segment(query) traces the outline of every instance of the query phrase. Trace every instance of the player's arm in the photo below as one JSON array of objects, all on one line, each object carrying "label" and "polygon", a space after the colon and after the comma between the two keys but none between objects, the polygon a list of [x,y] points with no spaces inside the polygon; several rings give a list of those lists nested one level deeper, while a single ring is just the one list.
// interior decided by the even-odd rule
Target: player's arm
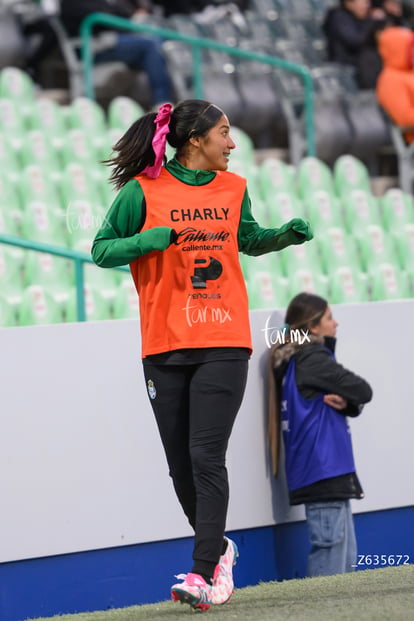
[{"label": "player's arm", "polygon": [[264,228],[259,225],[253,216],[251,209],[251,204],[247,189],[243,198],[238,235],[238,240],[239,250],[247,255],[258,256],[269,252],[281,250],[286,247],[291,245],[300,244],[313,238],[313,234],[309,223],[300,218],[295,218],[284,224],[279,228]]},{"label": "player's arm", "polygon": [[106,215],[102,224],[95,237],[92,248],[92,257],[97,266],[109,268],[128,264],[137,258],[154,250],[165,250],[175,238],[175,231],[169,227],[158,227],[140,232],[145,219],[145,200],[140,184],[135,180],[130,180],[119,192]]}]

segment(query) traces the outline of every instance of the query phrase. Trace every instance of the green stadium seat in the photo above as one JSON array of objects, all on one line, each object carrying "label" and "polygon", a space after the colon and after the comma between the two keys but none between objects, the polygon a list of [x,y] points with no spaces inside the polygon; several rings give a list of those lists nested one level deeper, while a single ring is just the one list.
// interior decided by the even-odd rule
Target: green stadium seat
[{"label": "green stadium seat", "polygon": [[40,285],[31,285],[23,291],[21,304],[19,310],[19,325],[40,325],[57,323],[61,323],[63,319],[59,305],[50,292],[44,287]]},{"label": "green stadium seat", "polygon": [[117,292],[117,288],[108,288],[94,287],[85,282],[84,295],[85,293],[85,299],[86,317],[88,321],[95,321],[113,319],[114,317],[114,311],[113,309]]},{"label": "green stadium seat", "polygon": [[[116,129],[108,129],[103,142],[95,146],[94,153],[96,161],[99,165],[99,169],[105,169],[105,166],[101,165],[103,161],[107,160],[114,154],[113,149],[114,146],[122,136],[122,131],[121,133]],[[108,168],[108,176],[110,172]]]},{"label": "green stadium seat", "polygon": [[34,101],[35,95],[35,86],[33,81],[29,74],[17,67],[11,66],[3,67],[0,72],[0,98],[15,100],[19,105]]},{"label": "green stadium seat", "polygon": [[132,99],[126,96],[117,96],[110,101],[107,112],[107,117],[108,127],[111,129],[115,129],[123,133],[137,120],[145,114],[145,111],[139,103]]},{"label": "green stadium seat", "polygon": [[[2,220],[3,224],[0,224],[0,227],[3,227],[3,232],[6,233],[20,235],[22,215],[23,215],[22,208],[23,207],[21,198],[16,185],[9,176],[0,170],[0,211],[2,215]],[[4,230],[5,226],[9,230]]]},{"label": "green stadium seat", "polygon": [[231,126],[230,135],[236,146],[231,155],[230,162],[234,159],[241,160],[247,163],[254,164],[255,161],[254,144],[252,140],[248,134],[242,129],[236,126]]},{"label": "green stadium seat", "polygon": [[8,327],[17,326],[18,322],[16,310],[16,305],[12,303],[6,295],[0,293],[0,327]]},{"label": "green stadium seat", "polygon": [[340,227],[329,227],[319,236],[315,238],[315,242],[320,252],[321,259],[321,263],[324,273],[329,274],[337,267],[353,267],[356,271],[360,270],[360,261],[357,250],[356,242]]},{"label": "green stadium seat", "polygon": [[64,292],[74,285],[74,272],[71,260],[42,252],[32,251],[27,251],[26,259],[24,267],[24,282],[27,287],[33,284],[44,286],[51,293]]},{"label": "green stadium seat", "polygon": [[59,189],[68,224],[68,229],[71,234],[72,240],[70,244],[72,248],[78,236],[72,234],[84,226],[84,218],[79,219],[80,213],[86,209],[93,211],[94,215],[92,219],[92,228],[96,230],[102,221],[104,216],[108,209],[113,194],[112,187],[107,181],[103,181],[103,175],[108,173],[104,166],[98,167],[94,167],[92,162],[88,168],[80,162],[72,162],[63,169],[59,185]]},{"label": "green stadium seat", "polygon": [[93,100],[83,97],[78,97],[73,100],[71,104],[67,109],[67,123],[69,129],[80,129],[85,131],[89,137],[90,142],[94,148],[101,148],[102,144],[106,144],[107,123],[104,111],[100,104]]},{"label": "green stadium seat", "polygon": [[100,192],[97,192],[103,210],[105,214],[119,192],[109,180],[111,172],[110,168],[103,165],[95,168],[91,171],[91,179]]},{"label": "green stadium seat", "polygon": [[305,243],[307,244],[293,245],[285,248],[280,254],[284,275],[288,278],[290,278],[292,273],[301,270],[309,269],[316,272],[323,272],[323,265],[317,244],[315,243]]},{"label": "green stadium seat", "polygon": [[16,103],[10,99],[0,99],[0,131],[7,135],[11,146],[14,151],[19,151],[24,143],[25,141],[25,130],[26,132],[25,122],[21,107],[16,105]]},{"label": "green stadium seat", "polygon": [[302,292],[314,293],[323,297],[328,298],[328,286],[329,282],[327,276],[315,270],[304,267],[305,268],[298,269],[290,274],[288,279],[289,285],[289,291],[290,299]]},{"label": "green stadium seat", "polygon": [[342,196],[354,189],[363,190],[367,192],[371,192],[370,178],[368,170],[363,162],[362,162],[352,155],[348,154],[339,157],[335,162],[333,170],[333,174],[335,189],[338,196]]},{"label": "green stadium seat", "polygon": [[312,225],[315,237],[323,233],[327,227],[343,227],[343,218],[341,206],[338,198],[325,190],[316,190],[315,192],[311,192],[305,197],[304,202],[305,215]]},{"label": "green stadium seat", "polygon": [[366,272],[373,266],[383,263],[387,263],[398,264],[398,258],[393,240],[379,225],[369,225],[364,228],[359,229],[355,238],[359,251],[361,269]]},{"label": "green stadium seat", "polygon": [[414,274],[414,223],[407,223],[394,231],[393,236],[395,243],[396,252],[400,268],[411,274]]},{"label": "green stadium seat", "polygon": [[396,266],[390,263],[382,263],[371,268],[368,276],[371,290],[371,299],[375,301],[408,298],[413,296],[410,290],[410,283],[407,273],[403,272]]},{"label": "green stadium seat", "polygon": [[102,211],[95,203],[87,199],[75,198],[67,203],[66,216],[67,238],[69,247],[73,249],[78,248],[80,243],[84,243],[87,246],[91,244],[102,222]]},{"label": "green stadium seat", "polygon": [[62,207],[61,198],[58,191],[57,182],[50,174],[48,170],[37,164],[31,164],[22,168],[20,182],[18,186],[21,198],[22,206],[23,211],[28,201],[45,201],[57,208]]},{"label": "green stadium seat", "polygon": [[300,217],[304,217],[304,207],[302,201],[293,193],[279,191],[281,192],[275,192],[272,197],[267,199],[267,209],[269,226],[277,228],[279,227],[293,218]]},{"label": "green stadium seat", "polygon": [[85,281],[90,287],[105,290],[117,290],[121,281],[122,272],[120,270],[112,269],[103,269],[91,263],[84,263],[84,277]]},{"label": "green stadium seat", "polygon": [[88,169],[80,162],[70,162],[63,169],[59,187],[62,197],[65,210],[69,203],[76,199],[88,201],[95,205],[100,205],[102,201],[99,188],[97,187],[96,178],[92,169],[92,165]]},{"label": "green stadium seat", "polygon": [[27,132],[25,141],[21,149],[20,155],[22,163],[24,167],[28,166],[34,163],[44,169],[48,176],[61,170],[61,165],[60,159],[56,151],[48,134],[44,131],[40,129],[34,129]]},{"label": "green stadium seat", "polygon": [[35,129],[44,131],[48,136],[54,148],[59,149],[64,145],[66,130],[64,108],[51,99],[44,97],[35,100],[31,106],[30,116],[28,119],[28,125],[30,129]]},{"label": "green stadium seat", "polygon": [[5,132],[0,132],[0,163],[2,175],[10,178],[11,180],[16,181],[20,174],[21,165],[16,151],[13,150],[9,137]]},{"label": "green stadium seat", "polygon": [[257,166],[253,163],[246,159],[238,159],[234,157],[232,153],[229,163],[228,170],[237,174],[247,179],[247,188],[250,196],[252,200],[256,197],[261,197],[260,189],[258,184],[257,175]]},{"label": "green stadium seat", "polygon": [[51,293],[55,301],[59,308],[59,311],[62,317],[62,322],[66,323],[70,322],[74,322],[78,321],[77,308],[76,290],[74,286],[63,289],[53,289],[52,287]]},{"label": "green stadium seat", "polygon": [[[18,189],[17,178],[13,178],[13,176],[6,173],[4,169],[0,169],[0,205],[4,206],[10,211],[15,211],[20,212],[23,207]],[[19,179],[21,186],[21,179]]]},{"label": "green stadium seat", "polygon": [[21,232],[19,221],[7,206],[2,202],[0,202],[0,233],[16,236],[20,236]]},{"label": "green stadium seat", "polygon": [[400,188],[389,188],[380,199],[380,204],[382,215],[383,226],[387,231],[391,232],[397,228],[406,224],[407,223],[414,223],[414,200],[412,195],[405,193]]},{"label": "green stadium seat", "polygon": [[[252,274],[263,271],[268,272],[277,272],[277,262],[275,262],[274,258],[276,255],[272,253],[268,253],[254,257],[249,255],[239,254],[240,260],[246,279],[250,279]],[[281,273],[280,267],[278,271]],[[280,260],[278,265],[280,266]]]},{"label": "green stadium seat", "polygon": [[21,291],[24,285],[23,274],[23,269],[26,255],[26,251],[18,247],[13,246],[0,243],[0,289],[3,294],[7,291],[10,292]]},{"label": "green stadium seat", "polygon": [[[119,284],[111,280],[111,275],[117,270],[105,270],[101,269],[101,272],[108,273],[105,284],[102,279],[100,282],[91,282],[90,274],[92,273],[87,268],[97,267],[90,264],[85,264],[85,273],[84,292],[86,319],[89,321],[109,320],[117,318],[127,318],[120,315],[128,313],[125,302],[119,294]],[[76,296],[76,290],[73,288],[68,290],[69,295],[62,299],[62,307],[65,321],[77,321]],[[135,319],[138,317],[138,311],[136,307]],[[134,296],[137,298],[136,291]]]},{"label": "green stadium seat", "polygon": [[381,220],[378,201],[371,193],[364,190],[352,190],[342,196],[342,203],[344,211],[344,219],[346,228],[349,233],[357,233],[360,228],[372,224],[381,225]]},{"label": "green stadium seat", "polygon": [[359,271],[347,266],[344,266],[333,269],[329,276],[329,301],[333,304],[368,302],[370,298],[368,289],[367,278]]},{"label": "green stadium seat", "polygon": [[[94,267],[89,264],[85,264],[85,270],[84,295],[86,319],[88,321],[108,320],[117,318],[114,310],[117,303],[119,293],[119,289],[117,284],[110,283],[108,278],[106,284],[101,283],[91,284],[90,280],[88,267]],[[65,322],[73,322],[78,320],[77,311],[77,293],[75,287],[71,287],[64,291],[56,292],[52,291],[54,297],[61,307],[62,314]],[[104,271],[113,272],[116,270],[101,270]]]},{"label": "green stadium seat", "polygon": [[60,315],[62,323],[73,322],[77,322],[77,315],[76,289],[73,287],[59,288],[51,287],[49,292],[49,286],[47,289],[52,297]]},{"label": "green stadium seat", "polygon": [[[96,202],[98,203],[107,211],[108,206],[112,201],[118,191],[114,187],[109,179],[112,171],[111,167],[103,164],[103,160],[107,160],[110,155],[108,144],[107,147],[102,149],[101,153],[98,159],[94,158],[89,164],[90,168],[90,185],[95,196]],[[82,165],[82,161],[72,161],[71,165]]]},{"label": "green stadium seat", "polygon": [[308,193],[318,190],[324,190],[331,194],[335,194],[333,177],[330,168],[323,162],[317,158],[308,156],[302,159],[296,169],[296,179],[297,191],[300,197],[304,199]]},{"label": "green stadium seat", "polygon": [[[19,317],[19,325],[30,325],[69,322],[77,322],[77,303],[75,287],[57,289],[53,286],[36,284],[24,290],[18,313]],[[114,302],[115,290],[111,292],[91,287],[86,283],[84,287],[86,319],[91,320],[113,319],[112,307]]]},{"label": "green stadium seat", "polygon": [[260,166],[258,166],[258,184],[262,195],[265,199],[272,198],[275,193],[282,192],[295,193],[295,177],[294,168],[278,158],[272,157],[268,157],[263,160]]},{"label": "green stadium seat", "polygon": [[25,210],[22,215],[21,226],[21,232],[23,237],[40,242],[60,246],[67,246],[67,220],[63,211],[57,207],[51,201],[43,200],[28,200],[25,206]]},{"label": "green stadium seat", "polygon": [[100,142],[99,145],[95,145],[90,139],[90,137],[86,131],[81,128],[77,128],[66,131],[64,144],[61,150],[61,155],[64,166],[74,162],[82,163],[82,165],[99,165],[100,153],[99,149],[103,148],[104,144],[106,149],[107,146],[106,142]]},{"label": "green stadium seat", "polygon": [[266,202],[256,196],[251,196],[251,208],[253,216],[260,226],[267,227],[271,226],[269,220],[269,211]]},{"label": "green stadium seat", "polygon": [[253,278],[246,281],[250,310],[268,309],[271,310],[285,308],[289,300],[289,285],[288,280],[282,277],[278,277],[268,272],[258,271]]},{"label": "green stadium seat", "polygon": [[76,97],[67,109],[67,123],[69,128],[78,128],[93,132],[103,133],[107,130],[105,114],[102,107],[97,102],[86,97]]},{"label": "green stadium seat", "polygon": [[0,69],[0,99],[12,101],[15,106],[17,104],[20,113],[24,119],[30,115],[31,107],[35,99],[35,86],[33,81],[29,74],[18,67],[12,66],[7,66]]},{"label": "green stadium seat", "polygon": [[117,289],[116,298],[114,304],[114,319],[126,319],[130,318],[135,319],[139,318],[138,301],[138,296],[133,282],[131,277],[129,276],[122,279]]},{"label": "green stadium seat", "polygon": [[277,253],[270,253],[255,257],[247,257],[243,262],[243,267],[249,299],[249,307],[252,309],[259,309],[284,307],[288,300],[288,280],[283,276],[281,267],[280,258]]}]

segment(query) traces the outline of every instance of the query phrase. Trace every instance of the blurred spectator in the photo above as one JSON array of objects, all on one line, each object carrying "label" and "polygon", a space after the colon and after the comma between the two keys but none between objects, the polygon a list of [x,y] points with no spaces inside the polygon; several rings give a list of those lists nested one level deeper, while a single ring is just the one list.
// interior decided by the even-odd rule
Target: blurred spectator
[{"label": "blurred spectator", "polygon": [[[107,39],[107,47],[96,53],[95,58],[96,63],[119,61],[124,62],[131,70],[146,71],[150,84],[153,106],[171,100],[171,83],[162,48],[162,40],[157,37],[135,32],[110,30],[114,36]],[[99,12],[129,19],[138,19],[152,10],[151,2],[146,0],[61,0],[61,19],[70,36],[79,36],[79,28],[83,19],[92,13]]]},{"label": "blurred spectator", "polygon": [[155,4],[162,7],[164,15],[167,17],[174,14],[188,14],[202,10],[211,3],[206,0],[154,0]]},{"label": "blurred spectator", "polygon": [[230,20],[236,26],[242,30],[247,29],[247,24],[243,12],[249,3],[241,1],[237,1],[235,2],[223,2],[207,3],[207,6],[201,11],[195,14],[194,18],[197,23],[206,24],[215,23],[224,20]]},{"label": "blurred spectator", "polygon": [[404,13],[404,8],[402,0],[372,0],[372,7],[381,9],[385,12],[386,26],[406,26],[407,24]]},{"label": "blurred spectator", "polygon": [[40,15],[33,20],[21,24],[21,28],[25,39],[26,47],[26,64],[25,69],[35,82],[40,82],[39,76],[41,63],[54,51],[58,43],[55,32],[49,20],[49,16],[47,14]]},{"label": "blurred spectator", "polygon": [[250,0],[233,0],[233,2],[227,2],[223,0],[154,0],[154,4],[161,6],[166,17],[175,14],[187,14],[196,13],[226,5],[232,5],[239,10],[244,11],[250,6]]},{"label": "blurred spectator", "polygon": [[[384,30],[379,37],[379,49],[383,62],[383,68],[378,78],[376,90],[378,100],[380,104],[394,122],[400,126],[414,126],[414,73],[413,66],[414,34],[410,29],[399,27],[391,27]],[[414,132],[406,132],[405,137],[408,142],[412,142],[414,138]]]},{"label": "blurred spectator", "polygon": [[24,41],[24,70],[32,77],[35,82],[40,82],[39,76],[41,63],[54,51],[58,44],[57,37],[50,21],[51,16],[57,15],[59,11],[58,0],[40,0],[36,3],[9,3],[8,9],[13,12]]},{"label": "blurred spectator", "polygon": [[386,25],[386,14],[382,8],[372,7],[369,0],[342,0],[339,7],[329,9],[324,20],[323,28],[327,38],[328,54],[328,59],[333,62],[353,66],[356,72],[356,80],[361,89],[373,89],[381,67],[381,59],[377,49],[376,33]]},{"label": "blurred spectator", "polygon": [[404,25],[412,29],[414,29],[414,2],[411,0],[406,0],[402,2],[402,9],[403,13]]}]

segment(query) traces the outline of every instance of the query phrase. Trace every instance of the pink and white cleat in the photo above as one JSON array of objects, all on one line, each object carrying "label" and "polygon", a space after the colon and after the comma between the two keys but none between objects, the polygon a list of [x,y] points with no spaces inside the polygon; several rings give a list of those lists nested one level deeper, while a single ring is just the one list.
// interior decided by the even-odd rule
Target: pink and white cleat
[{"label": "pink and white cleat", "polygon": [[212,599],[212,604],[223,604],[229,601],[234,590],[233,571],[233,567],[236,563],[239,555],[237,545],[232,540],[225,538],[227,541],[227,548],[225,553],[220,557],[218,565],[216,567],[213,578]]},{"label": "pink and white cleat", "polygon": [[212,603],[212,586],[206,583],[203,577],[197,574],[191,573],[186,574],[180,574],[175,577],[184,581],[176,584],[171,587],[171,594],[173,601],[189,604],[193,609],[204,611],[207,611],[210,607]]}]

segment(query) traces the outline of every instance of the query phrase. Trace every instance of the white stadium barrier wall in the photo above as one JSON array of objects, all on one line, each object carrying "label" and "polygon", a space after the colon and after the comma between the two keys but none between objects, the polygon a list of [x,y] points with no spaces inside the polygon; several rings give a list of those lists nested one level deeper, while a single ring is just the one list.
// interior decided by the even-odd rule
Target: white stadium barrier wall
[{"label": "white stadium barrier wall", "polygon": [[[0,329],[1,416],[0,453],[2,516],[0,534],[0,562],[5,562],[185,537],[192,535],[173,492],[142,374],[138,320],[111,321]],[[412,442],[414,427],[412,411],[412,343],[411,322],[414,315],[414,300],[334,306],[334,314],[339,322],[337,352],[338,361],[366,378],[373,386],[374,398],[359,418],[350,420],[357,468],[366,494],[365,500],[353,502],[354,512],[368,512],[414,505]],[[266,440],[265,383],[268,339],[272,329],[284,323],[279,312],[252,311],[251,322],[254,347],[246,393],[230,442],[228,457],[231,495],[227,528],[231,530],[254,528],[303,519],[302,507],[289,508],[283,479],[274,482],[270,472]]]}]

